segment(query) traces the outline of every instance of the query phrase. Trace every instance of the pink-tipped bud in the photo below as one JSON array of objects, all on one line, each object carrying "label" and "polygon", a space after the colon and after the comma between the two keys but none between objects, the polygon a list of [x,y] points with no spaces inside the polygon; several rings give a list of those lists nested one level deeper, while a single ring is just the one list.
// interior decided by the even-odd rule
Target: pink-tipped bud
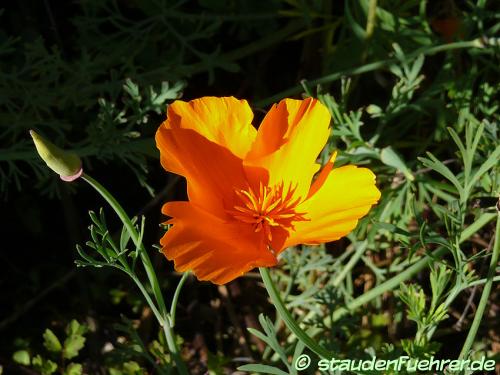
[{"label": "pink-tipped bud", "polygon": [[33,140],[38,153],[47,166],[59,175],[62,180],[70,182],[80,177],[83,171],[81,160],[77,154],[67,151],[61,149],[32,130],[30,130],[30,134]]}]

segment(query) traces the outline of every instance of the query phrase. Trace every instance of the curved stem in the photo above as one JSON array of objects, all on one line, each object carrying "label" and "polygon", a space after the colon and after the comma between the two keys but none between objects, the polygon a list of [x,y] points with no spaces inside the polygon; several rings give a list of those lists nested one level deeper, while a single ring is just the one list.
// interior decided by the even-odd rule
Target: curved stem
[{"label": "curved stem", "polygon": [[170,310],[170,324],[172,328],[175,326],[176,309],[181,290],[186,280],[189,275],[189,272],[184,272],[178,284],[173,297]]},{"label": "curved stem", "polygon": [[289,312],[281,298],[277,289],[272,279],[268,268],[259,268],[263,282],[270,297],[278,313],[288,327],[297,337],[301,341],[312,351],[322,358],[330,359],[334,356],[327,350],[322,347],[301,328]]},{"label": "curved stem", "polygon": [[494,276],[495,274],[500,252],[500,213],[498,213],[495,234],[495,239],[489,269],[486,282],[471,326],[461,351],[459,357],[460,361],[461,360],[467,357],[474,341],[482,319],[491,292]]},{"label": "curved stem", "polygon": [[131,220],[118,202],[101,184],[85,173],[81,177],[94,188],[109,204],[123,223],[136,247],[140,249],[140,256],[153,291],[153,293],[161,311],[166,311],[164,299],[160,289],[159,284],[150,259],[148,254],[143,245],[140,239],[139,233],[137,231]]},{"label": "curved stem", "polygon": [[[153,294],[158,305],[158,309],[150,298],[146,300],[154,312],[157,319],[165,332],[168,348],[172,356],[180,374],[188,374],[187,369],[179,354],[173,331],[169,323],[170,319],[163,297],[157,277],[148,254],[133,223],[125,211],[112,194],[93,178],[84,173],[81,178],[91,185],[108,203],[118,216],[125,227],[135,245],[139,249],[140,256],[149,281],[153,291]],[[132,277],[143,293],[148,293],[143,288],[141,283]]]}]

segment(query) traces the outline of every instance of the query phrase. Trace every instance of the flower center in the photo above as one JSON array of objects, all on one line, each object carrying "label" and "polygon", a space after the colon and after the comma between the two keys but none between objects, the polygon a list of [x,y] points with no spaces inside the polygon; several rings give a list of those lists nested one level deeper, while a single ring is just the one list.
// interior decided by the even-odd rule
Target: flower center
[{"label": "flower center", "polygon": [[298,221],[304,221],[309,220],[304,217],[305,213],[299,213],[294,210],[300,199],[294,199],[294,189],[288,188],[286,191],[283,184],[270,187],[261,184],[258,193],[249,187],[246,191],[242,189],[234,190],[239,201],[231,210],[226,211],[238,220],[253,225],[256,232],[264,232],[269,242],[272,241],[272,228],[280,227],[285,228],[293,228],[293,222]]}]

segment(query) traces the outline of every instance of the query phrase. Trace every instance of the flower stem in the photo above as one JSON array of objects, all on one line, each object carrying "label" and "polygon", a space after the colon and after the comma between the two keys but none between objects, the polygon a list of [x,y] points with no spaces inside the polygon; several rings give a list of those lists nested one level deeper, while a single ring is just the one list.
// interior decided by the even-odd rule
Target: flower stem
[{"label": "flower stem", "polygon": [[101,184],[85,173],[81,177],[94,188],[109,204],[123,223],[136,247],[140,249],[140,256],[142,261],[154,294],[156,300],[161,311],[166,311],[165,304],[159,285],[158,281],[148,254],[140,240],[139,234],[125,211],[112,195]]},{"label": "flower stem", "polygon": [[287,309],[283,302],[275,285],[272,279],[268,268],[259,268],[263,282],[270,297],[278,313],[288,327],[297,337],[301,341],[312,351],[322,358],[330,359],[334,356],[327,350],[322,347],[303,330],[298,324]]},{"label": "flower stem", "polygon": [[372,38],[375,27],[376,20],[377,14],[376,16],[377,10],[377,0],[370,0],[367,19],[367,22],[365,30],[365,38],[367,43]]},{"label": "flower stem", "polygon": [[180,292],[186,280],[189,275],[189,272],[184,272],[178,284],[173,297],[172,300],[170,311],[170,324],[172,328],[175,326],[176,309],[177,307],[178,299],[180,295]]},{"label": "flower stem", "polygon": [[482,319],[490,295],[495,274],[500,252],[500,213],[499,211],[497,218],[493,251],[491,258],[489,270],[480,300],[471,326],[461,351],[459,357],[460,360],[465,359],[468,355],[474,341]]},{"label": "flower stem", "polygon": [[146,301],[150,307],[159,323],[163,325],[163,319],[162,315],[154,303],[150,295],[139,278],[135,274],[131,273],[127,273],[132,279],[136,284],[139,289],[143,295]]},{"label": "flower stem", "polygon": [[[140,256],[154,295],[158,307],[154,304],[152,300],[147,298],[146,300],[154,312],[159,323],[165,332],[168,348],[173,358],[179,373],[183,375],[188,375],[187,369],[179,354],[179,351],[175,342],[174,333],[170,324],[170,319],[156,274],[148,254],[133,223],[122,207],[110,192],[94,179],[85,173],[81,177],[98,192],[108,203],[120,219],[125,227],[135,245],[139,249]],[[145,291],[140,288],[144,295]],[[138,286],[137,280],[134,280]]]},{"label": "flower stem", "polygon": [[[385,292],[394,288],[428,265],[434,259],[443,255],[447,252],[447,248],[441,247],[436,250],[430,255],[426,256],[402,272],[371,290],[365,293],[347,304],[347,308],[341,308],[335,311],[332,315],[332,323],[339,319],[349,311],[360,307]],[[267,268],[259,268],[261,276],[267,291],[278,313],[290,330],[312,351],[322,358],[332,358],[333,356],[329,351],[317,344],[314,339],[310,336],[301,328],[287,309],[279,294]]]}]

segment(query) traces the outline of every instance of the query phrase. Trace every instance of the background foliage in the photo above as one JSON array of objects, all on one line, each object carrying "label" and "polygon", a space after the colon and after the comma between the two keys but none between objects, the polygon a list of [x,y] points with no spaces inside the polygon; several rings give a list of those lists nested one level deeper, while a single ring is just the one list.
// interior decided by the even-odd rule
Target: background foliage
[{"label": "background foliage", "polygon": [[[74,268],[76,243],[105,241],[88,233],[88,209],[98,211],[103,202],[82,183],[64,184],[40,163],[27,133],[34,128],[61,146],[74,149],[84,159],[84,167],[113,191],[132,215],[146,215],[145,243],[156,244],[161,234],[159,207],[166,199],[183,199],[184,182],[161,171],[152,137],[170,101],[179,97],[190,99],[205,95],[232,95],[250,100],[258,121],[270,104],[284,97],[317,96],[333,114],[332,136],[321,157],[325,162],[333,149],[339,150],[338,165],[353,163],[373,168],[383,195],[380,203],[348,238],[326,246],[288,250],[273,275],[291,312],[336,356],[349,358],[410,356],[458,358],[477,308],[494,240],[495,204],[499,194],[498,100],[500,6],[492,1],[365,0],[340,2],[299,0],[246,1],[242,0],[171,1],[167,0],[93,0],[66,2],[25,0],[3,4],[0,13],[0,180],[3,234],[0,313],[0,363],[5,373],[124,374],[168,373],[171,363],[151,313],[130,280],[109,269]],[[293,360],[305,350],[274,312],[254,273],[219,288],[188,279],[179,303],[177,329],[191,372],[219,374],[245,369],[259,373],[294,373]],[[500,359],[498,287],[494,284],[479,332],[473,342],[474,355]],[[154,260],[168,299],[179,277],[159,253]],[[120,226],[109,217],[104,228],[119,237]],[[393,278],[418,268],[407,280]]]}]

